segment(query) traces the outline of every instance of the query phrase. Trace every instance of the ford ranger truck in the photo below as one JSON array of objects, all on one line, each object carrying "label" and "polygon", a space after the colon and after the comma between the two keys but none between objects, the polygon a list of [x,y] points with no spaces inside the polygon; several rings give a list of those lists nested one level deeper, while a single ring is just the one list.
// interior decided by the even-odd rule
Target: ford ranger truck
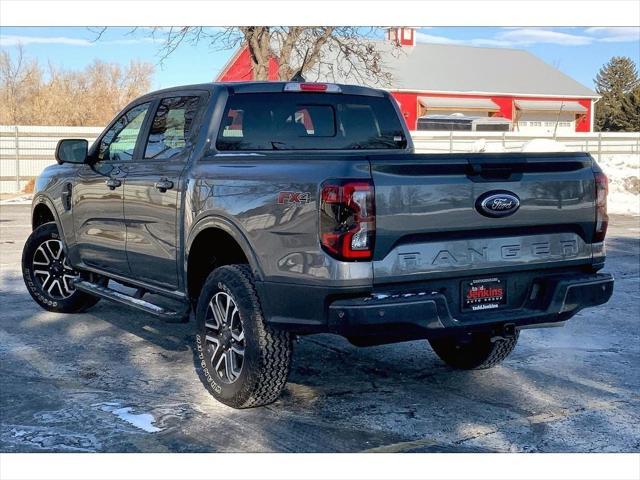
[{"label": "ford ranger truck", "polygon": [[89,149],[85,139],[60,140],[56,150],[57,165],[47,167],[37,179],[32,211],[33,230],[24,247],[22,262],[24,280],[33,299],[47,311],[80,313],[104,298],[175,323],[195,319],[195,352],[200,380],[216,399],[237,409],[264,405],[276,400],[286,384],[295,336],[323,333],[341,334],[357,347],[426,339],[443,362],[458,369],[484,369],[500,363],[513,350],[522,329],[561,325],[582,309],[606,303],[612,294],[613,277],[604,272],[607,178],[587,153],[417,154],[396,103],[386,91],[347,85],[295,82],[247,82],[185,86],[151,93],[132,102],[112,121]]}]

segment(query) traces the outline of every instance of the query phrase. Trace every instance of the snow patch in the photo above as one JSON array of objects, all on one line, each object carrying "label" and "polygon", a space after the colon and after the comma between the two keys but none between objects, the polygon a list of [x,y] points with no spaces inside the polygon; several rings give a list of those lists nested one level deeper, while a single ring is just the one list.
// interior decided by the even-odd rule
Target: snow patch
[{"label": "snow patch", "polygon": [[117,403],[103,403],[93,405],[100,407],[103,411],[111,413],[118,417],[120,419],[148,433],[155,433],[163,430],[153,425],[155,419],[153,415],[148,413],[133,413],[133,407],[122,407]]},{"label": "snow patch", "polygon": [[24,194],[18,196],[0,201],[0,205],[31,205],[33,197],[33,194]]},{"label": "snow patch", "polygon": [[611,154],[603,153],[598,161],[594,154],[594,157],[609,179],[608,213],[640,215],[640,154]]}]

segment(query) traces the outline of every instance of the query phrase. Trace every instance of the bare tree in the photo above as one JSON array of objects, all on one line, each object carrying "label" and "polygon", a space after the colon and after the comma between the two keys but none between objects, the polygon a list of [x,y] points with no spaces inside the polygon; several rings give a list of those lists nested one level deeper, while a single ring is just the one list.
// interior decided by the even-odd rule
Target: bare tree
[{"label": "bare tree", "polygon": [[7,51],[0,51],[0,88],[2,101],[7,119],[12,124],[17,124],[22,120],[21,115],[20,106],[24,104],[26,95],[28,90],[28,84],[32,83],[37,73],[37,65],[33,62],[27,61],[24,54],[24,49],[22,45],[17,45],[15,56],[12,58]]},{"label": "bare tree", "polygon": [[[374,41],[372,37],[379,30],[374,27],[365,27],[246,26],[242,27],[153,27],[145,33],[161,41],[160,53],[161,62],[170,56],[180,46],[185,44],[194,45],[204,41],[215,50],[228,50],[246,47],[251,61],[254,80],[268,80],[270,64],[274,61],[277,66],[277,79],[288,80],[298,73],[304,76],[318,76],[320,72],[329,77],[346,79],[359,83],[387,85],[392,81],[391,73],[385,68],[384,59],[386,53],[397,57],[401,51],[400,46]],[[101,29],[96,31],[98,40],[105,31]]]},{"label": "bare tree", "polygon": [[108,63],[97,60],[80,71],[63,70],[50,63],[45,70],[34,60],[27,59],[22,48],[18,48],[13,56],[7,51],[0,51],[0,124],[91,126],[104,126],[121,109],[132,100],[149,90],[154,69],[152,64],[134,61],[124,67],[114,63]]}]

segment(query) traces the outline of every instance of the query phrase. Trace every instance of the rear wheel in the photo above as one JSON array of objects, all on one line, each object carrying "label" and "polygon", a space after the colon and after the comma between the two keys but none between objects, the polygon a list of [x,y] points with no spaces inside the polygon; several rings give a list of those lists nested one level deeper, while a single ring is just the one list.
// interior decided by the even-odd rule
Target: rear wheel
[{"label": "rear wheel", "polygon": [[196,346],[201,380],[209,391],[218,401],[235,408],[247,408],[269,404],[277,399],[286,383],[289,371],[292,350],[290,334],[274,329],[265,322],[250,268],[245,265],[230,265],[215,269],[208,277],[200,293],[196,314],[197,323]]},{"label": "rear wheel", "polygon": [[437,355],[447,364],[455,368],[464,369],[487,369],[499,364],[512,352],[518,341],[519,331],[516,331],[514,337],[496,339],[492,339],[487,335],[478,335],[470,338],[450,337],[439,339],[429,340],[432,348]]},{"label": "rear wheel", "polygon": [[99,299],[83,292],[76,291],[73,286],[73,281],[81,275],[69,265],[65,250],[56,225],[53,221],[37,227],[28,238],[23,249],[22,262],[23,279],[32,298],[43,308],[50,311],[65,313],[78,313],[96,304]]}]

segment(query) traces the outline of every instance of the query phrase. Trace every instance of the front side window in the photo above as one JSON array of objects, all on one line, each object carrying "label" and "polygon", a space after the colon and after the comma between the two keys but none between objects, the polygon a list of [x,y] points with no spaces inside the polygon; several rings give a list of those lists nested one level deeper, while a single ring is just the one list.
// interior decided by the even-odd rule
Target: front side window
[{"label": "front side window", "polygon": [[98,152],[98,161],[128,161],[132,159],[137,140],[151,102],[147,102],[134,107],[121,116],[111,127],[101,139]]},{"label": "front side window", "polygon": [[229,97],[216,145],[218,150],[291,150],[362,149],[404,149],[407,142],[397,114],[388,98],[353,95],[329,94],[284,93],[266,93],[236,94]]},{"label": "front side window", "polygon": [[200,100],[199,96],[183,96],[162,99],[154,116],[144,154],[144,159],[165,160],[174,157],[182,152],[185,148],[191,133]]}]

